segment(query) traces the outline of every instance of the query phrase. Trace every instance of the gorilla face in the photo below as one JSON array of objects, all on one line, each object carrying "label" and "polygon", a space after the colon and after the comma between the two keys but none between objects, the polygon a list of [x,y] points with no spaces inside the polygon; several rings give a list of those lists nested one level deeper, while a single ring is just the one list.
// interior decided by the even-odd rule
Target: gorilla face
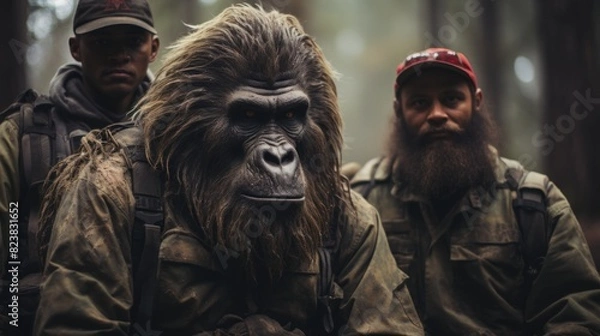
[{"label": "gorilla face", "polygon": [[307,122],[309,100],[306,94],[291,80],[274,82],[271,86],[267,82],[252,81],[252,85],[244,85],[234,92],[226,106],[228,123],[231,130],[232,140],[244,154],[244,161],[236,170],[234,186],[238,193],[247,200],[253,202],[303,202],[305,198],[305,180],[296,145],[301,142]]}]

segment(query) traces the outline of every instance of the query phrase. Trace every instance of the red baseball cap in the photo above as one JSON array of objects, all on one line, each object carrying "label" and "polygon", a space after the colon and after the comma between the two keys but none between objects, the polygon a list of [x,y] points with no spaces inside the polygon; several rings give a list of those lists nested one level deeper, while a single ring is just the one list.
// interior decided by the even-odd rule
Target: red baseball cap
[{"label": "red baseball cap", "polygon": [[403,62],[399,64],[396,70],[397,75],[394,88],[396,94],[400,86],[404,84],[407,80],[416,75],[420,75],[423,69],[436,67],[450,70],[458,73],[464,76],[474,88],[477,88],[477,78],[469,61],[464,54],[445,48],[428,48],[426,50],[409,55]]}]

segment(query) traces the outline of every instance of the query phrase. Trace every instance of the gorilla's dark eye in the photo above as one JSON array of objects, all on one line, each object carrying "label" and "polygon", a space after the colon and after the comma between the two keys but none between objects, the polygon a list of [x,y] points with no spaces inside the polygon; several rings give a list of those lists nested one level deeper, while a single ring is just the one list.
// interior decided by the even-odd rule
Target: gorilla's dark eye
[{"label": "gorilla's dark eye", "polygon": [[256,111],[250,110],[245,110],[244,115],[247,118],[252,118],[256,117]]},{"label": "gorilla's dark eye", "polygon": [[288,111],[284,114],[285,118],[290,119],[294,118],[296,115],[297,114],[293,111]]}]

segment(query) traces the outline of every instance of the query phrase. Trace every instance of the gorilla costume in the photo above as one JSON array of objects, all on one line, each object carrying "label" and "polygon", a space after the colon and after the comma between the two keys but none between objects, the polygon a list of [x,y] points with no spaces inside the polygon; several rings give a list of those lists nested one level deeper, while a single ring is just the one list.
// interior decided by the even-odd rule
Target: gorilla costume
[{"label": "gorilla costume", "polygon": [[326,335],[318,297],[319,253],[326,240],[336,243],[331,258],[333,278],[329,300],[333,325],[332,335],[420,335],[424,334],[405,284],[407,276],[398,269],[391,254],[377,212],[360,197],[349,190],[347,181],[339,172],[342,143],[341,121],[333,72],[320,49],[293,16],[246,5],[231,6],[209,22],[195,27],[173,45],[155,82],[136,109],[136,127],[117,132],[111,127],[84,138],[81,152],[66,159],[54,173],[54,183],[48,186],[43,212],[42,251],[45,261],[45,278],[35,329],[43,335],[122,335],[139,330],[140,325],[130,325],[133,299],[131,241],[135,202],[132,190],[131,161],[124,148],[143,147],[148,161],[161,176],[164,211],[164,223],[151,325],[143,326],[145,330],[160,330],[164,335]]}]

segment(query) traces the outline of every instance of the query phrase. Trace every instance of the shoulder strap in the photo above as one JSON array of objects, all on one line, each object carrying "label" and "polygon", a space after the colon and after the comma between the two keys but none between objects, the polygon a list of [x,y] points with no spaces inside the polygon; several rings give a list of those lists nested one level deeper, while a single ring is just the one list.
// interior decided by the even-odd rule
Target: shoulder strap
[{"label": "shoulder strap", "polygon": [[38,260],[36,238],[38,227],[41,198],[40,194],[41,188],[51,168],[57,161],[57,150],[67,150],[57,142],[57,131],[67,132],[63,123],[53,118],[53,105],[46,96],[38,95],[34,90],[28,90],[20,96],[19,123],[20,145],[19,154],[19,166],[22,175],[21,179],[20,196],[24,215],[19,230],[20,240],[24,246],[23,250],[25,254],[23,258],[27,260],[25,273],[36,267]]},{"label": "shoulder strap", "polygon": [[157,282],[158,262],[160,239],[164,223],[161,176],[146,160],[143,147],[139,145],[126,146],[126,152],[132,163],[132,178],[133,192],[135,199],[135,221],[132,234],[132,252],[134,296],[134,301],[131,314],[132,318],[132,332],[136,324],[144,327],[151,322],[155,287]]},{"label": "shoulder strap", "polygon": [[333,216],[328,227],[328,233],[322,247],[318,248],[319,266],[319,271],[317,283],[318,315],[323,332],[327,335],[334,332],[335,326],[333,317],[332,306],[338,298],[335,294],[333,263],[337,256],[337,252],[340,244],[339,238],[340,236],[338,223],[341,220],[337,211]]},{"label": "shoulder strap", "polygon": [[19,124],[21,137],[21,152],[23,164],[24,181],[28,187],[36,186],[43,182],[53,163],[54,153],[52,143],[56,136],[56,131],[54,122],[51,114],[52,104],[46,97],[38,96],[34,102],[21,104]]},{"label": "shoulder strap", "polygon": [[362,196],[366,199],[374,187],[379,182],[387,181],[391,176],[391,171],[390,166],[392,161],[386,157],[379,157],[370,160],[356,173],[350,182],[352,188],[360,192]]},{"label": "shoulder strap", "polygon": [[39,95],[35,90],[31,89],[27,89],[19,94],[16,98],[14,102],[10,104],[10,105],[0,112],[0,122],[3,121],[9,117],[13,116],[20,111],[21,107],[24,103],[33,103]]},{"label": "shoulder strap", "polygon": [[333,297],[331,293],[333,290],[333,278],[332,255],[332,251],[326,247],[322,247],[318,249],[319,263],[319,273],[317,285],[318,297],[318,315],[321,319],[321,325],[326,334],[332,333],[334,329],[334,323],[331,305]]},{"label": "shoulder strap", "polygon": [[546,187],[548,183],[548,178],[544,175],[534,172],[530,172],[511,164],[506,171],[507,184],[517,194],[513,200],[513,208],[519,227],[521,235],[521,244],[523,256],[525,264],[525,278],[526,284],[529,288],[542,268],[548,247],[548,243],[552,232],[552,228],[547,214]]}]

